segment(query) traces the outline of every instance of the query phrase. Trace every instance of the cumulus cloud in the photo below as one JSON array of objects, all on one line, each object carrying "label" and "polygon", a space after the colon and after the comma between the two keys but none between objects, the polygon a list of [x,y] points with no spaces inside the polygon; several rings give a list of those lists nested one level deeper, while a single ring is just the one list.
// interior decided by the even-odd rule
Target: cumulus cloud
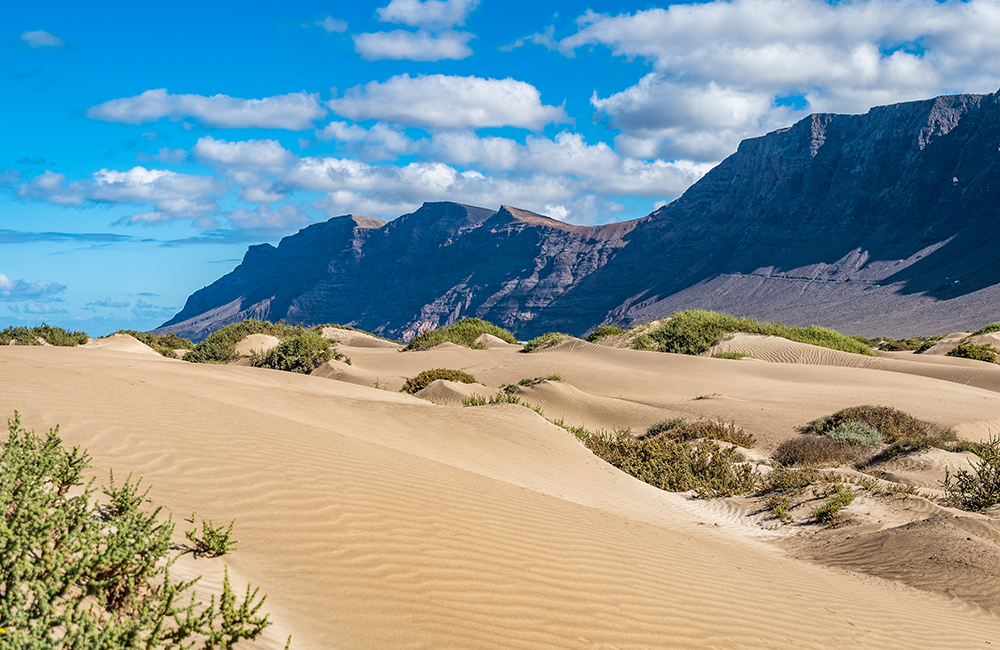
[{"label": "cumulus cloud", "polygon": [[118,309],[127,308],[130,306],[130,302],[114,301],[110,297],[103,300],[94,301],[85,303],[84,307],[96,308],[97,307],[101,308]]},{"label": "cumulus cloud", "polygon": [[229,167],[256,169],[273,172],[278,172],[286,169],[294,158],[293,154],[282,147],[277,140],[265,139],[231,142],[206,136],[199,139],[193,149],[194,156],[202,162]]},{"label": "cumulus cloud", "polygon": [[191,117],[208,126],[227,128],[274,128],[292,130],[301,130],[313,128],[313,121],[323,117],[328,112],[319,102],[318,95],[302,92],[258,99],[236,98],[220,94],[208,97],[190,94],[177,95],[168,93],[166,89],[152,89],[134,97],[115,99],[90,108],[85,115],[93,119],[130,124],[137,124],[156,121],[164,117],[176,119]]},{"label": "cumulus cloud", "polygon": [[362,33],[353,36],[356,51],[365,59],[370,61],[381,60],[437,61],[442,60],[460,60],[472,55],[472,50],[467,43],[475,36],[468,32],[449,30],[434,34],[424,30],[413,32],[402,30],[393,30],[386,32]]},{"label": "cumulus cloud", "polygon": [[380,20],[384,22],[400,23],[415,27],[421,27],[431,29],[440,29],[464,24],[469,13],[479,5],[479,0],[391,0],[388,6],[375,10]]},{"label": "cumulus cloud", "polygon": [[[557,43],[560,50],[569,57],[582,46],[605,45],[617,56],[644,58],[654,69],[635,86],[605,98],[594,96],[592,104],[623,132],[615,144],[626,154],[641,156],[685,156],[701,160],[717,159],[734,149],[741,138],[762,133],[812,112],[863,112],[873,105],[920,99],[951,92],[993,92],[1000,84],[1000,41],[993,36],[1000,31],[1000,4],[994,1],[876,0],[852,3],[829,3],[818,0],[718,0],[702,4],[685,4],[618,15],[587,13],[578,19],[578,32]],[[797,111],[788,108],[786,98],[796,98],[801,105]]]},{"label": "cumulus cloud", "polygon": [[380,122],[368,129],[357,125],[339,121],[335,121],[328,124],[323,129],[316,132],[318,139],[326,141],[335,141],[347,144],[357,151],[358,155],[365,160],[392,160],[403,154],[412,153],[417,150],[417,143],[403,133]]},{"label": "cumulus cloud", "polygon": [[43,302],[51,301],[58,294],[66,290],[65,286],[54,282],[44,281],[14,280],[3,274],[0,274],[0,301],[9,302],[16,302],[29,300]]},{"label": "cumulus cloud", "polygon": [[[28,302],[20,308],[24,313],[33,314],[58,314],[67,313],[67,310],[55,306],[49,303],[44,303]],[[17,306],[11,306],[11,311],[18,312]]]},{"label": "cumulus cloud", "polygon": [[45,31],[37,30],[39,31],[29,31],[22,33],[21,38],[24,41],[32,48],[45,47],[63,47],[66,45],[65,41],[61,38]]},{"label": "cumulus cloud", "polygon": [[90,202],[125,203],[152,203],[156,211],[134,215],[127,219],[126,223],[153,223],[179,218],[193,218],[201,216],[217,208],[215,196],[223,191],[223,186],[213,177],[181,174],[166,170],[148,169],[138,166],[126,171],[103,169],[93,174],[92,180],[67,182],[65,175],[49,171],[20,185],[17,192],[19,197],[44,201],[55,205],[80,206]]},{"label": "cumulus cloud", "polygon": [[292,204],[285,204],[273,209],[262,204],[253,210],[238,209],[227,213],[228,220],[237,228],[252,229],[285,229],[301,227],[309,223],[310,219],[308,215],[304,213],[300,207]]},{"label": "cumulus cloud", "polygon": [[564,123],[569,121],[563,106],[542,105],[539,91],[530,84],[512,79],[486,79],[472,76],[420,75],[413,77],[403,74],[382,82],[373,82],[349,89],[342,98],[332,99],[328,103],[333,112],[356,121],[374,119],[401,125],[451,129],[511,126],[539,130],[549,123]]}]

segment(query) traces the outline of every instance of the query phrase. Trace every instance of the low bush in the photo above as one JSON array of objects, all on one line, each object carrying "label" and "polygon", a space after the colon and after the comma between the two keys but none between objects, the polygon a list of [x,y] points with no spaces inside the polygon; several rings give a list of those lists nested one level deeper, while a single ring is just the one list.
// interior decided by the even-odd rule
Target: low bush
[{"label": "low bush", "polygon": [[382,336],[378,334],[349,325],[327,323],[313,326],[307,330],[321,335],[324,328],[333,328],[357,332],[376,338],[397,344],[401,344],[399,341]]},{"label": "low bush", "polygon": [[683,491],[694,490],[704,499],[745,493],[755,490],[759,476],[735,448],[723,448],[716,441],[706,440],[694,443],[676,440],[663,436],[641,439],[634,437],[630,429],[617,429],[610,433],[602,431],[593,434],[581,428],[573,432],[593,453],[614,466],[646,483],[667,491]]},{"label": "low bush", "polygon": [[[231,538],[235,519],[233,519],[226,529],[215,527],[211,521],[202,520],[202,536],[197,536],[197,528],[185,532],[185,537],[195,545],[193,551],[196,556],[218,557],[236,550],[236,541]],[[192,514],[192,522],[194,517]]]},{"label": "low bush", "polygon": [[55,346],[72,347],[85,344],[89,341],[89,335],[84,332],[76,331],[68,331],[59,327],[53,327],[43,323],[33,328],[9,326],[0,332],[0,345],[10,345],[13,341],[13,345],[31,346],[41,345],[40,338],[49,344]]},{"label": "low bush", "polygon": [[995,322],[987,325],[969,334],[966,338],[970,338],[976,336],[987,334],[991,333],[1000,332],[1000,322]]},{"label": "low bush", "polygon": [[711,355],[713,359],[714,358],[726,359],[735,360],[746,358],[750,358],[752,356],[744,353],[734,352],[722,352],[720,353],[715,353]]},{"label": "low bush", "polygon": [[249,319],[238,323],[232,323],[221,328],[212,333],[183,357],[184,361],[199,363],[228,363],[238,358],[235,348],[238,343],[248,336],[255,334],[264,334],[281,338],[300,336],[306,332],[302,327],[286,325],[282,322],[276,323],[254,319]]},{"label": "low bush", "polygon": [[84,484],[83,473],[89,466],[90,455],[76,447],[66,450],[55,427],[44,437],[22,428],[18,413],[8,423],[8,439],[0,443],[0,524],[3,528],[3,551],[0,555],[0,648],[43,650],[99,649],[116,650],[163,650],[181,648],[228,649],[243,639],[254,640],[271,622],[259,612],[266,597],[248,586],[242,602],[232,591],[227,569],[221,598],[201,602],[192,588],[198,580],[178,581],[172,578],[170,569],[178,556],[170,556],[173,522],[160,519],[161,507],[147,514],[139,508],[149,489],[141,493],[131,478],[123,485],[104,488],[111,502],[101,504],[91,482]]},{"label": "low bush", "polygon": [[512,404],[522,406],[531,410],[544,418],[544,414],[540,407],[534,406],[524,401],[518,396],[512,392],[502,390],[497,393],[488,397],[476,394],[473,394],[463,399],[463,406],[486,406],[502,404]]},{"label": "low bush", "polygon": [[403,351],[420,351],[429,349],[443,342],[451,342],[473,349],[482,349],[485,347],[475,341],[481,334],[488,334],[510,343],[518,343],[517,339],[510,332],[487,321],[477,318],[466,318],[446,327],[426,331],[418,335],[405,347]]},{"label": "low bush", "polygon": [[412,378],[407,379],[400,391],[405,393],[414,394],[425,388],[434,381],[441,379],[469,384],[473,383],[477,383],[477,379],[470,374],[462,371],[443,368],[436,368],[423,371],[416,376]]},{"label": "low bush", "polygon": [[334,341],[310,332],[285,339],[273,348],[265,352],[255,352],[251,354],[250,365],[254,367],[265,368],[308,374],[334,357],[339,360],[348,359],[342,354],[333,350]]},{"label": "low bush", "polygon": [[532,387],[540,384],[546,381],[550,381],[557,382],[562,381],[562,377],[557,374],[547,375],[549,376],[522,379],[515,384],[505,384],[501,385],[501,391],[506,392],[509,394],[514,394],[519,387]]},{"label": "low bush", "polygon": [[836,442],[850,444],[855,444],[873,448],[879,448],[884,444],[881,433],[876,429],[867,423],[858,421],[846,421],[825,432],[826,436]]},{"label": "low bush", "polygon": [[137,339],[163,356],[170,358],[179,358],[175,351],[176,349],[193,349],[195,345],[191,341],[178,336],[172,333],[164,335],[160,335],[133,330],[124,330],[119,330],[114,334],[125,334]]},{"label": "low bush", "polygon": [[951,506],[973,511],[982,511],[1000,502],[1000,437],[991,435],[987,441],[979,444],[978,449],[975,453],[979,456],[979,461],[973,466],[970,462],[971,470],[959,469],[953,474],[947,470],[942,485],[946,493],[945,501]]},{"label": "low bush", "polygon": [[524,345],[524,352],[529,353],[539,350],[557,346],[569,335],[558,332],[548,332],[537,337],[531,340]]},{"label": "low bush", "polygon": [[954,439],[954,434],[891,407],[867,405],[861,405],[843,409],[826,418],[819,419],[807,426],[807,430],[820,434],[824,434],[847,422],[859,422],[869,425],[881,433],[884,442],[891,443],[906,440],[935,439]]},{"label": "low bush", "polygon": [[688,421],[683,418],[674,418],[655,423],[648,428],[641,438],[646,439],[657,436],[663,436],[673,440],[686,441],[703,438],[731,443],[746,448],[752,448],[756,441],[754,436],[745,432],[742,428],[736,426],[734,422],[727,423],[720,419],[715,421],[702,420]]},{"label": "low bush", "polygon": [[812,467],[849,464],[857,462],[867,457],[870,453],[868,449],[861,445],[850,445],[837,442],[825,436],[808,434],[788,439],[779,444],[772,456],[772,460],[780,465],[787,466]]},{"label": "low bush", "polygon": [[624,334],[626,330],[620,327],[613,325],[600,325],[589,334],[587,336],[585,340],[592,343],[608,337]]},{"label": "low bush", "polygon": [[996,362],[997,351],[987,344],[978,345],[969,343],[962,343],[946,353],[946,356],[952,357],[963,358],[994,363]]},{"label": "low bush", "polygon": [[698,310],[687,310],[674,313],[671,318],[645,334],[651,340],[643,345],[653,344],[658,351],[695,355],[702,354],[719,343],[726,334],[737,332],[777,336],[794,341],[865,355],[873,355],[868,345],[833,330],[812,325],[808,327],[793,327],[778,323],[760,322],[750,318],[738,318],[728,314]]},{"label": "low bush", "polygon": [[840,511],[845,507],[853,502],[855,495],[851,489],[842,485],[838,485],[829,501],[818,507],[812,510],[812,514],[816,519],[822,523],[832,525],[838,522],[840,517]]}]

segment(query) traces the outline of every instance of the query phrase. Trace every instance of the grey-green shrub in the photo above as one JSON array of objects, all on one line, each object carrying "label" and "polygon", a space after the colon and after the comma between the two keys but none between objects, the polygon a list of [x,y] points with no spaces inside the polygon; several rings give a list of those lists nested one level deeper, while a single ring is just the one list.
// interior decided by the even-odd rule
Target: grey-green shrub
[{"label": "grey-green shrub", "polygon": [[255,352],[251,355],[250,362],[252,366],[294,372],[302,374],[308,374],[335,356],[339,359],[346,358],[332,349],[333,341],[311,332],[285,339],[272,349],[262,353]]},{"label": "grey-green shrub", "polygon": [[238,356],[235,349],[237,344],[248,336],[255,334],[264,334],[282,338],[304,335],[305,330],[301,327],[287,325],[282,322],[276,323],[254,319],[248,319],[241,322],[229,324],[213,332],[183,357],[184,361],[199,363],[226,363],[236,360]]},{"label": "grey-green shrub", "polygon": [[866,423],[858,421],[849,421],[840,424],[826,432],[826,436],[836,442],[851,444],[858,444],[873,448],[881,447],[884,443],[881,433],[877,429]]},{"label": "grey-green shrub", "polygon": [[485,349],[483,345],[476,342],[477,338],[485,333],[496,337],[506,342],[517,344],[517,340],[510,332],[487,321],[477,318],[465,318],[449,326],[424,332],[415,337],[403,350],[408,351],[420,351],[429,349],[443,342],[451,342],[473,349]]},{"label": "grey-green shrub", "polygon": [[559,332],[548,332],[537,337],[527,342],[524,346],[524,352],[529,353],[539,350],[557,346],[569,335]]},{"label": "grey-green shrub", "polygon": [[423,371],[413,378],[408,378],[400,390],[402,392],[410,394],[414,394],[425,388],[434,381],[439,380],[445,380],[459,382],[468,384],[477,383],[478,380],[470,374],[463,371],[443,368],[436,368]]}]

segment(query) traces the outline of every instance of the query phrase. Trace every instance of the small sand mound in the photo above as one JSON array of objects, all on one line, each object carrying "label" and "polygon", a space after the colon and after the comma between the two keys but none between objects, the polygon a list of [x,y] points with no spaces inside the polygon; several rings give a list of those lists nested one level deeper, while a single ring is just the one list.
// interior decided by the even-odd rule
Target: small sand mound
[{"label": "small sand mound", "polygon": [[509,343],[495,336],[483,332],[476,340],[477,343],[489,349],[502,348],[518,348],[523,347],[519,344],[515,344]]},{"label": "small sand mound", "polygon": [[978,457],[970,452],[951,452],[940,449],[930,449],[902,455],[872,467],[872,469],[883,472],[882,477],[890,481],[922,488],[940,489],[947,468],[952,474],[959,469],[970,470],[970,463],[978,462]]},{"label": "small sand mound", "polygon": [[464,399],[474,394],[488,396],[496,391],[478,383],[469,384],[442,379],[433,381],[426,387],[415,394],[418,396],[440,405],[453,406],[461,406]]},{"label": "small sand mound", "polygon": [[599,429],[610,430],[617,426],[632,426],[637,432],[645,430],[650,424],[674,416],[664,410],[624,399],[589,394],[565,382],[545,381],[535,386],[518,388],[517,395],[530,405],[540,407],[548,418],[552,420],[563,419],[568,425],[585,427],[592,430]]},{"label": "small sand mound", "polygon": [[945,355],[963,343],[970,343],[976,345],[988,345],[1000,350],[1000,333],[993,333],[972,337],[967,340],[963,340],[969,335],[965,332],[949,334],[932,347],[922,353],[924,355]]},{"label": "small sand mound", "polygon": [[235,352],[241,357],[248,357],[255,353],[262,353],[267,352],[279,345],[281,341],[278,337],[264,334],[253,334],[248,336],[235,345]]},{"label": "small sand mound", "polygon": [[399,390],[405,382],[405,378],[401,376],[385,374],[380,375],[375,372],[357,368],[340,361],[331,360],[325,363],[312,372],[311,376],[319,377],[358,385],[395,391]]},{"label": "small sand mound", "polygon": [[80,347],[91,348],[96,348],[118,352],[125,352],[156,356],[162,358],[160,354],[148,346],[129,335],[125,334],[115,334],[102,339],[92,339],[86,344]]},{"label": "small sand mound", "polygon": [[400,348],[402,346],[394,342],[379,338],[360,331],[330,327],[324,327],[321,334],[325,338],[338,340],[341,346],[350,347],[373,348]]}]

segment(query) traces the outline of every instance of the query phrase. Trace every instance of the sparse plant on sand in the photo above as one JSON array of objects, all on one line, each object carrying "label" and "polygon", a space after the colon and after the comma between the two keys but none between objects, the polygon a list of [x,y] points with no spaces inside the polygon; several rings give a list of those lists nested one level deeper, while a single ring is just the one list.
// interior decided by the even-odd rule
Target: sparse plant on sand
[{"label": "sparse plant on sand", "polygon": [[416,376],[412,378],[407,379],[400,391],[409,394],[414,394],[425,388],[431,383],[439,379],[470,384],[477,383],[477,379],[470,374],[463,371],[443,368],[436,368],[423,371]]},{"label": "sparse plant on sand", "polygon": [[870,450],[864,446],[847,444],[835,441],[823,435],[806,434],[787,439],[780,443],[772,455],[772,460],[782,466],[809,467],[819,467],[854,463],[870,456]]},{"label": "sparse plant on sand", "polygon": [[997,351],[987,344],[978,345],[969,343],[962,343],[946,353],[946,356],[952,357],[963,358],[994,363],[996,362],[997,355]]},{"label": "sparse plant on sand", "polygon": [[188,340],[171,333],[164,335],[159,335],[133,330],[124,330],[119,330],[114,334],[126,334],[138,340],[154,350],[163,356],[170,358],[179,358],[175,350],[180,349],[185,349],[190,350],[194,348],[194,343]]},{"label": "sparse plant on sand", "polygon": [[542,377],[528,378],[522,379],[515,384],[502,384],[500,388],[501,391],[513,395],[519,387],[532,387],[547,381],[557,382],[562,381],[562,377],[556,373]]},{"label": "sparse plant on sand", "polygon": [[738,332],[776,336],[803,343],[859,354],[872,355],[870,347],[863,343],[833,330],[813,325],[807,327],[787,326],[781,323],[760,322],[750,318],[738,318],[728,314],[698,310],[676,312],[657,326],[644,332],[641,344],[638,337],[632,342],[635,349],[654,349],[659,351],[693,355],[703,354],[722,341],[727,334]]},{"label": "sparse plant on sand", "polygon": [[578,427],[568,429],[600,458],[644,482],[667,491],[683,491],[694,490],[702,498],[729,496],[753,491],[758,484],[759,476],[735,448],[723,447],[713,440],[703,440],[695,443],[676,440],[663,436],[641,439],[634,436],[630,428],[617,428],[611,432],[602,431],[594,432]]},{"label": "sparse plant on sand", "polygon": [[715,353],[710,356],[713,358],[726,359],[733,360],[737,360],[745,358],[752,358],[752,356],[748,354],[737,352],[722,352],[718,353]]},{"label": "sparse plant on sand", "polygon": [[524,352],[528,353],[557,346],[569,335],[558,332],[548,332],[537,337],[527,342],[524,346]]},{"label": "sparse plant on sand", "polygon": [[976,454],[980,457],[976,464],[970,464],[970,470],[960,469],[953,474],[946,469],[945,478],[941,485],[946,492],[945,502],[949,505],[972,511],[981,511],[1000,503],[1000,437],[991,434],[987,441],[979,444]]},{"label": "sparse plant on sand", "polygon": [[500,390],[499,392],[488,397],[477,394],[473,394],[463,399],[463,406],[486,406],[502,404],[512,404],[522,406],[530,409],[544,418],[544,414],[540,407],[531,405],[512,392],[508,392],[505,390]]},{"label": "sparse plant on sand", "polygon": [[841,516],[840,514],[842,509],[853,502],[855,497],[854,492],[849,488],[843,485],[839,485],[835,487],[832,497],[824,504],[812,510],[812,515],[820,522],[831,526],[836,525],[839,521]]},{"label": "sparse plant on sand", "polygon": [[302,327],[287,325],[283,322],[274,323],[255,319],[249,319],[241,322],[227,325],[212,333],[183,357],[184,361],[199,363],[228,363],[237,359],[236,346],[240,341],[253,334],[264,334],[281,338],[286,338],[300,336],[306,332]]},{"label": "sparse plant on sand", "polygon": [[221,526],[215,527],[211,521],[202,520],[202,533],[199,537],[196,529],[185,531],[185,537],[195,545],[193,551],[196,556],[215,557],[221,556],[236,550],[236,541],[232,539],[232,533],[235,522],[235,517],[224,530]]},{"label": "sparse plant on sand", "polygon": [[148,493],[130,480],[103,489],[109,500],[101,504],[91,481],[84,484],[83,473],[89,466],[89,455],[77,447],[66,449],[55,427],[44,437],[22,428],[18,412],[8,422],[8,439],[0,443],[0,525],[3,529],[3,551],[0,556],[0,648],[15,650],[172,650],[181,648],[230,649],[242,639],[256,639],[271,622],[260,610],[266,597],[249,586],[242,601],[235,596],[226,570],[221,598],[201,602],[192,588],[198,580],[175,581],[169,572],[178,556],[169,556],[174,523],[160,518],[161,507],[147,514],[140,506]]},{"label": "sparse plant on sand", "polygon": [[42,345],[42,341],[50,345],[68,347],[86,344],[89,340],[89,336],[85,332],[75,331],[68,331],[59,327],[54,327],[44,324],[31,328],[10,326],[0,332],[0,345],[8,345],[33,346]]},{"label": "sparse plant on sand", "polygon": [[864,422],[856,421],[846,421],[828,430],[825,435],[833,441],[848,444],[858,444],[872,448],[879,448],[884,444],[882,436],[880,432],[872,426]]},{"label": "sparse plant on sand", "polygon": [[250,355],[250,366],[308,374],[332,358],[350,363],[350,359],[338,351],[333,347],[336,342],[311,332],[285,339],[272,349],[265,352],[255,352]]},{"label": "sparse plant on sand", "polygon": [[405,347],[403,351],[420,351],[429,349],[443,342],[452,342],[462,346],[474,349],[485,349],[483,345],[476,341],[483,334],[489,334],[509,343],[517,344],[517,340],[510,332],[487,321],[477,318],[465,318],[449,326],[426,331],[418,335]]},{"label": "sparse plant on sand", "polygon": [[746,448],[752,448],[756,441],[753,435],[747,433],[733,422],[727,423],[721,419],[714,421],[705,420],[689,421],[684,418],[673,418],[652,424],[640,438],[645,439],[658,436],[663,436],[674,440],[685,441],[703,438],[726,442]]},{"label": "sparse plant on sand", "polygon": [[600,325],[593,330],[590,334],[588,334],[585,340],[592,343],[608,337],[624,334],[627,330],[614,325]]}]

